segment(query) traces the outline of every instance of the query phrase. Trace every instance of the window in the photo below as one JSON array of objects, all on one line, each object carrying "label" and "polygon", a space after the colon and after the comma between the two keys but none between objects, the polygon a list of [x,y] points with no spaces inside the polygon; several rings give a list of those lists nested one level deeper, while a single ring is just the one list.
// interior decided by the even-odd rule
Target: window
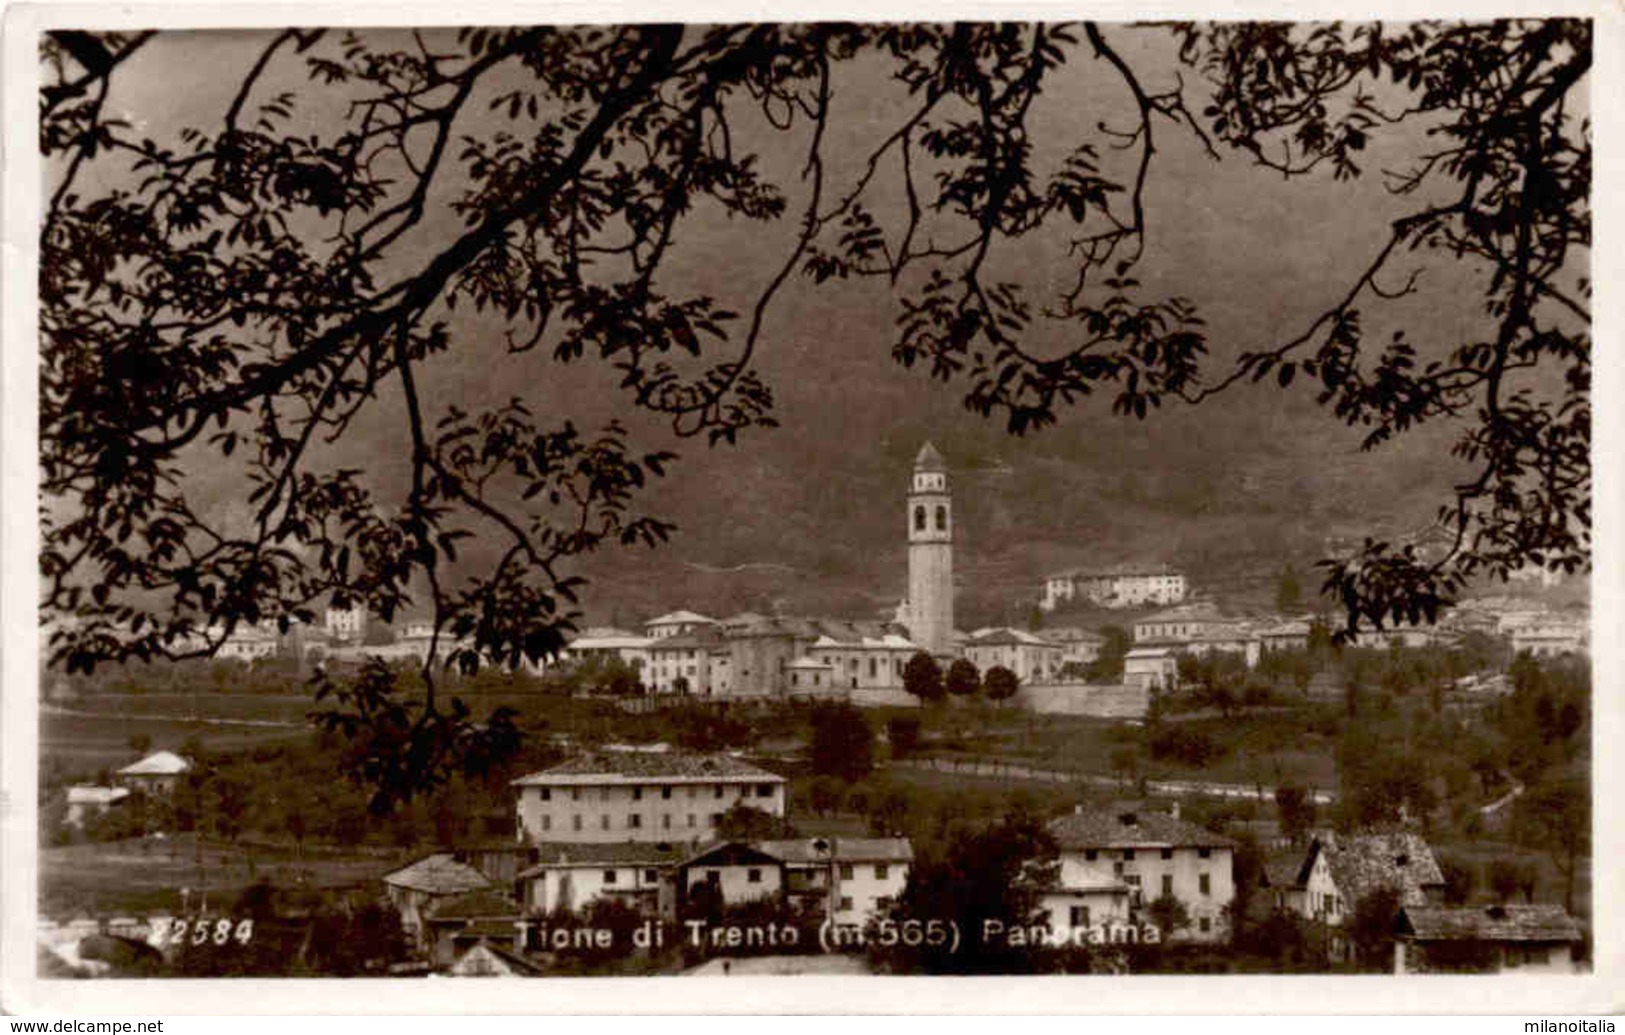
[{"label": "window", "polygon": [[869,660],[869,674],[871,678],[877,677],[877,659],[871,657]]},{"label": "window", "polygon": [[686,826],[691,829],[696,826],[696,815],[692,813],[688,813],[686,818],[687,820]]},{"label": "window", "polygon": [[1209,874],[1204,873],[1199,875],[1199,890],[1201,894],[1206,895],[1211,894],[1211,882]]},{"label": "window", "polygon": [[542,815],[542,829],[546,831],[551,829],[551,815]]},{"label": "window", "polygon": [[1142,877],[1138,874],[1126,874],[1124,877],[1124,882],[1134,888],[1139,888],[1142,883]]},{"label": "window", "polygon": [[762,872],[760,868],[749,868],[747,872],[747,882],[753,884],[757,884],[762,882]]},{"label": "window", "polygon": [[635,813],[628,816],[628,827],[634,829],[641,828],[641,815]]},{"label": "window", "polygon": [[580,831],[583,829],[583,817],[579,814],[577,814],[572,817],[573,823],[573,830]]},{"label": "window", "polygon": [[692,799],[696,798],[698,793],[698,787],[693,785],[688,787],[688,797]]},{"label": "window", "polygon": [[579,788],[572,788],[572,801],[580,801],[582,796],[581,789]]},{"label": "window", "polygon": [[1173,879],[1171,874],[1163,874],[1161,878],[1161,893],[1164,895],[1172,895],[1173,891]]},{"label": "window", "polygon": [[673,788],[669,786],[665,786],[661,788],[661,796],[663,800],[669,800],[672,798]]},{"label": "window", "polygon": [[888,879],[889,869],[888,864],[877,864],[875,867],[875,879],[882,880]]},{"label": "window", "polygon": [[662,829],[670,829],[672,825],[672,817],[669,813],[662,815]]},{"label": "window", "polygon": [[1207,917],[1201,917],[1199,920],[1199,930],[1204,933],[1210,932],[1211,928],[1211,919]]},{"label": "window", "polygon": [[721,813],[711,813],[709,819],[709,826],[714,828],[720,825]]},{"label": "window", "polygon": [[839,871],[841,880],[854,880],[854,866],[849,863],[842,863]]},{"label": "window", "polygon": [[936,509],[935,515],[936,525],[936,531],[947,531],[947,512],[946,507],[939,505]]},{"label": "window", "polygon": [[657,884],[659,880],[658,870],[654,869],[646,869],[644,872],[644,880],[646,884]]},{"label": "window", "polygon": [[1095,861],[1099,855],[1096,849],[1087,849],[1085,852],[1085,857],[1086,861]]},{"label": "window", "polygon": [[838,909],[844,911],[848,911],[852,910],[854,906],[852,897],[848,896],[841,896]]},{"label": "window", "polygon": [[725,788],[721,785],[717,785],[714,789],[714,796],[716,799],[720,799],[724,797]]},{"label": "window", "polygon": [[1088,906],[1071,906],[1069,914],[1070,926],[1075,928],[1082,927],[1088,927],[1090,924],[1090,910]]},{"label": "window", "polygon": [[924,506],[918,506],[915,508],[914,521],[915,530],[922,531],[926,529],[926,512]]},{"label": "window", "polygon": [[611,788],[605,787],[602,791],[601,797],[603,801],[607,802],[613,800],[613,792]]},{"label": "window", "polygon": [[641,801],[643,796],[643,788],[640,786],[634,786],[632,789],[632,799],[635,801]]},{"label": "window", "polygon": [[613,869],[603,871],[603,883],[606,885],[615,884],[617,880],[617,871]]},{"label": "window", "polygon": [[720,884],[721,874],[719,870],[714,869],[706,871],[706,881],[713,885]]},{"label": "window", "polygon": [[1163,848],[1161,851],[1161,858],[1164,860],[1171,860],[1173,857],[1173,848]]},{"label": "window", "polygon": [[1198,857],[1205,859],[1211,857],[1211,848],[1207,847],[1202,847],[1198,848]]},{"label": "window", "polygon": [[545,802],[551,800],[551,789],[545,787],[540,789],[540,799]]},{"label": "window", "polygon": [[1135,859],[1135,849],[1124,849],[1122,852],[1122,859],[1125,861],[1131,861]]},{"label": "window", "polygon": [[773,785],[769,784],[761,784],[757,786],[757,797],[764,798],[772,797],[773,793]]},{"label": "window", "polygon": [[1122,877],[1124,873],[1124,865],[1121,861],[1113,863],[1114,875],[1118,877]]}]

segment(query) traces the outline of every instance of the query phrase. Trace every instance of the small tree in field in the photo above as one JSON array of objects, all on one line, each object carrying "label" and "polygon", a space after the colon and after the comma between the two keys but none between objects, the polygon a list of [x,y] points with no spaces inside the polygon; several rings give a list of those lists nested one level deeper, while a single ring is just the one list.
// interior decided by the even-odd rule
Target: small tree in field
[{"label": "small tree in field", "polygon": [[946,689],[949,694],[958,697],[972,697],[981,688],[981,677],[975,665],[967,659],[960,658],[954,661],[948,670],[946,678]]},{"label": "small tree in field", "polygon": [[1019,688],[1019,680],[1014,672],[1004,666],[994,666],[988,670],[983,680],[984,691],[990,700],[1001,702],[1013,697]]},{"label": "small tree in field", "polygon": [[946,691],[942,671],[936,661],[927,652],[921,651],[913,655],[906,664],[903,674],[903,686],[905,691],[925,704],[935,703],[942,699]]}]

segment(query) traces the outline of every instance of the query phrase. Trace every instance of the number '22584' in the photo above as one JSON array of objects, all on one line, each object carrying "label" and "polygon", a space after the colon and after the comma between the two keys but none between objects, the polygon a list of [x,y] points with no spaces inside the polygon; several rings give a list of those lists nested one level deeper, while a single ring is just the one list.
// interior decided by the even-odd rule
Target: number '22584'
[{"label": "number '22584'", "polygon": [[245,918],[235,921],[229,918],[212,919],[205,917],[194,918],[177,918],[169,922],[168,927],[155,933],[151,943],[158,947],[190,945],[200,947],[211,945],[222,947],[234,941],[240,945],[246,945],[253,939],[253,918]]}]

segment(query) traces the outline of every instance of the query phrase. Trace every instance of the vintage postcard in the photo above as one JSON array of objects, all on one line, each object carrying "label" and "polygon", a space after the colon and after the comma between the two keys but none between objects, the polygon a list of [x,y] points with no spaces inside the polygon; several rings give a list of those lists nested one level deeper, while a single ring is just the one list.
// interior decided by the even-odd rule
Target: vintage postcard
[{"label": "vintage postcard", "polygon": [[8,1010],[277,1009],[221,996],[252,979],[325,979],[293,1009],[703,1011],[1616,1010],[1620,939],[1609,786],[1618,653],[1607,604],[1622,588],[1593,532],[1613,510],[1593,479],[1595,414],[1593,344],[1620,336],[1592,213],[1617,177],[1593,170],[1594,137],[1617,145],[1617,10],[1198,10],[952,8],[731,17],[724,10],[514,8],[488,13],[315,6],[280,9],[14,8],[6,26],[5,988]]}]

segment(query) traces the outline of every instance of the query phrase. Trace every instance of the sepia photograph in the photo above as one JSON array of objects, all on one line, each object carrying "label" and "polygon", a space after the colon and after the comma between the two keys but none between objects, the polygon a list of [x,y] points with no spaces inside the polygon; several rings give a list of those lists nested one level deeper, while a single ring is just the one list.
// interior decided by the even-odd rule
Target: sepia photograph
[{"label": "sepia photograph", "polygon": [[1463,1007],[1514,977],[1567,1003],[1620,945],[1600,887],[1614,877],[1594,826],[1594,749],[1608,720],[1594,694],[1592,311],[1593,16],[1355,20],[826,20],[359,24],[328,7],[276,27],[178,23],[136,6],[114,26],[64,10],[7,31],[31,125],[7,125],[7,178],[37,177],[26,240],[30,312],[24,371],[32,483],[5,503],[34,548],[7,547],[6,631],[35,645],[7,662],[8,744],[32,782],[8,782],[7,869],[33,907],[22,944],[37,987],[259,978],[367,978],[467,995],[454,979],[700,978],[834,981],[848,1010],[887,978],[1072,976],[1122,991],[1178,975],[1218,994],[1244,978],[1379,978],[1399,998],[1449,986]]}]

